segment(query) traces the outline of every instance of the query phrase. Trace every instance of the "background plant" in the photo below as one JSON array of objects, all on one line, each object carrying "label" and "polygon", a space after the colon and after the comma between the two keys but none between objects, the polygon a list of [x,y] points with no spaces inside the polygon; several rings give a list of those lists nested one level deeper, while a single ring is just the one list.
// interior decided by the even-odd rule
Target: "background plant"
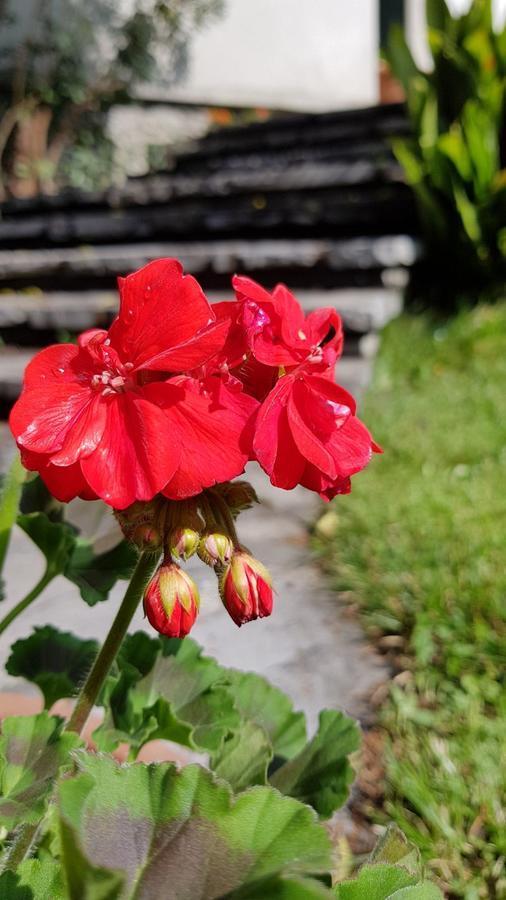
[{"label": "background plant", "polygon": [[6,0],[0,6],[0,166],[2,174],[3,193],[32,194],[40,190],[54,190],[56,184],[64,183],[94,189],[109,184],[112,167],[112,145],[106,134],[106,113],[113,104],[133,102],[136,87],[155,77],[159,85],[169,84],[181,76],[186,66],[188,46],[192,33],[220,10],[222,0],[139,0],[127,5],[108,0],[96,0],[83,4],[75,0],[35,0],[21,4]]},{"label": "background plant", "polygon": [[394,150],[415,193],[428,254],[424,290],[432,292],[439,305],[452,305],[460,294],[473,298],[473,291],[495,290],[502,285],[506,271],[506,93],[506,27],[497,32],[493,29],[492,0],[473,0],[469,12],[459,17],[452,16],[444,0],[427,0],[426,7],[429,45],[433,60],[433,71],[423,72],[415,63],[400,25],[392,29],[386,54],[392,69],[404,88],[413,132],[409,139],[395,141]]},{"label": "background plant", "polygon": [[504,679],[506,638],[504,549],[505,495],[497,486],[504,483],[506,424],[506,304],[480,305],[443,324],[429,316],[403,316],[385,329],[373,385],[365,401],[368,417],[385,452],[378,464],[365,473],[350,504],[346,499],[329,510],[320,525],[320,548],[338,590],[349,591],[376,643],[389,651],[398,675],[380,714],[386,742],[383,818],[394,819],[417,844],[454,897],[501,898],[505,889],[506,815],[504,749],[506,745]]}]

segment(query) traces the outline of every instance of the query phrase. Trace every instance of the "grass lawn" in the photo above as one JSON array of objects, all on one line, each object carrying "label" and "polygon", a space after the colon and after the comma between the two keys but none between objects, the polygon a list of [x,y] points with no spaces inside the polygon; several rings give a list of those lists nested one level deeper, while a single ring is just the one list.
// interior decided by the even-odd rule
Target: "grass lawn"
[{"label": "grass lawn", "polygon": [[387,734],[385,796],[382,814],[396,821],[419,846],[453,897],[506,898],[506,694],[504,682],[506,655],[506,303],[463,312],[447,325],[433,324],[429,318],[405,315],[386,328],[372,386],[368,392],[363,417],[386,452],[373,460],[369,470],[355,478],[352,496],[336,499],[324,517],[318,545],[337,591],[349,591],[374,639],[395,634],[403,687],[394,685],[380,712],[380,721]]}]

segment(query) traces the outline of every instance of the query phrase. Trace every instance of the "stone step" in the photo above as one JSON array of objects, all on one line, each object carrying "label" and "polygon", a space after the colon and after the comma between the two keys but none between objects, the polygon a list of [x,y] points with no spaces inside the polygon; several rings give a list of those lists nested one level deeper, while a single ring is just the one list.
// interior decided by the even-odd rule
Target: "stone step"
[{"label": "stone step", "polygon": [[72,247],[0,250],[0,291],[35,286],[52,291],[57,283],[60,290],[82,290],[100,287],[114,288],[117,274],[130,272],[159,257],[175,257],[181,260],[186,270],[199,276],[207,289],[222,289],[228,285],[231,272],[246,272],[252,277],[271,283],[284,280],[295,288],[322,286],[331,287],[381,282],[381,275],[385,270],[408,269],[420,259],[420,246],[416,240],[405,234],[393,234],[380,237],[362,237],[343,240],[324,238],[196,241],[87,245]]}]

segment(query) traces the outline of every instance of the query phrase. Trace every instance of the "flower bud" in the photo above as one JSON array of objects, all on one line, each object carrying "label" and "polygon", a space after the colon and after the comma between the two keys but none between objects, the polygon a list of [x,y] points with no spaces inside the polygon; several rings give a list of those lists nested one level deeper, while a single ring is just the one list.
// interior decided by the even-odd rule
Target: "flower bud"
[{"label": "flower bud", "polygon": [[221,576],[219,585],[221,597],[226,608],[233,621],[239,626],[245,623],[272,614],[273,594],[270,576],[266,568],[246,551],[241,550],[235,552],[230,563]]},{"label": "flower bud", "polygon": [[234,549],[233,544],[229,536],[223,533],[217,532],[210,532],[201,538],[198,548],[198,554],[201,560],[206,564],[213,567],[217,565],[225,565],[230,562]]},{"label": "flower bud", "polygon": [[143,551],[155,551],[161,548],[162,542],[161,536],[158,530],[150,524],[144,523],[136,527],[132,536],[132,541]]},{"label": "flower bud", "polygon": [[229,483],[225,483],[219,486],[220,493],[234,515],[244,510],[251,508],[254,504],[259,502],[257,495],[253,487],[246,481],[239,480]]},{"label": "flower bud", "polygon": [[189,633],[197,617],[200,601],[198,588],[191,578],[177,564],[170,562],[162,564],[150,581],[146,589],[143,602],[144,612],[150,623],[159,633],[169,637],[182,638]]},{"label": "flower bud", "polygon": [[170,533],[167,543],[167,549],[171,556],[175,556],[177,559],[186,560],[193,556],[197,550],[200,539],[200,534],[192,528],[179,526]]}]

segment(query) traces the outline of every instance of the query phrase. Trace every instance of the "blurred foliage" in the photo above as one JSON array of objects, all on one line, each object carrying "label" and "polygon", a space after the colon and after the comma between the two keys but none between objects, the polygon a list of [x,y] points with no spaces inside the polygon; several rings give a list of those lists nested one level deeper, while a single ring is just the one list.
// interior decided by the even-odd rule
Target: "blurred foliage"
[{"label": "blurred foliage", "polygon": [[317,532],[320,550],[336,587],[356,603],[374,640],[388,651],[399,674],[379,715],[387,736],[384,811],[414,840],[453,896],[469,899],[506,897],[506,693],[504,688],[506,653],[506,573],[504,562],[506,511],[506,301],[463,312],[444,325],[427,316],[403,316],[386,328],[372,386],[366,399],[365,419],[385,451],[355,482],[351,498],[339,498],[328,509]]},{"label": "blurred foliage", "polygon": [[433,71],[425,72],[416,67],[401,26],[392,27],[386,54],[390,66],[405,90],[414,135],[409,139],[396,141],[394,150],[415,193],[432,269],[427,273],[440,303],[451,305],[458,294],[470,294],[477,286],[482,292],[485,285],[492,291],[505,280],[506,264],[506,28],[499,32],[494,31],[492,20],[492,0],[473,0],[469,11],[460,17],[452,17],[445,0],[426,0],[426,9],[429,47],[433,58]]},{"label": "blurred foliage", "polygon": [[222,0],[133,0],[128,4],[119,4],[113,0],[89,0],[85,5],[78,0],[4,0],[0,4],[0,195],[30,196],[40,190],[51,191],[63,183],[89,189],[103,187],[111,177],[112,149],[105,129],[107,112],[113,104],[132,102],[137,86],[156,78],[158,86],[168,85],[181,77],[186,68],[188,46],[193,33],[222,9]]}]

